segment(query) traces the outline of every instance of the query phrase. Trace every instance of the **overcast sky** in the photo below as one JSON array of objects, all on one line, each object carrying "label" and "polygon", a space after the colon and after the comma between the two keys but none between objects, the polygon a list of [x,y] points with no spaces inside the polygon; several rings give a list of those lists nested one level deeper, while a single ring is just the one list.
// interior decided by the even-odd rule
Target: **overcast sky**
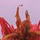
[{"label": "overcast sky", "polygon": [[[0,0],[0,17],[4,17],[9,23],[14,25],[14,27],[16,27],[15,24],[16,18],[15,20],[16,9],[18,5],[23,4],[25,6],[21,7],[20,8],[20,16],[22,20],[25,20],[25,12],[27,9],[31,17],[31,20],[33,24],[38,22],[39,19],[40,21],[40,0]],[[1,28],[0,31],[0,39],[2,37],[1,32]]]}]

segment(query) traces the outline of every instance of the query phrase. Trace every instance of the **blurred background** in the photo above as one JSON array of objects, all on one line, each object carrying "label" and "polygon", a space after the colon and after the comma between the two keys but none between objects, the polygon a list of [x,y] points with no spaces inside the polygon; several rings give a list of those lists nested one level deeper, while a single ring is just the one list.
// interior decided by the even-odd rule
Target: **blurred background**
[{"label": "blurred background", "polygon": [[[40,19],[40,0],[0,0],[0,17],[4,17],[9,23],[9,24],[14,26],[16,29],[16,23],[15,25],[16,19],[15,17],[16,13],[16,9],[18,5],[23,4],[23,7],[20,7],[20,12],[19,10],[20,16],[22,21],[25,20],[25,11],[28,10],[28,12],[30,15],[32,24],[34,24],[38,23],[38,22]],[[0,28],[0,38],[2,38],[1,29],[1,25]]]}]

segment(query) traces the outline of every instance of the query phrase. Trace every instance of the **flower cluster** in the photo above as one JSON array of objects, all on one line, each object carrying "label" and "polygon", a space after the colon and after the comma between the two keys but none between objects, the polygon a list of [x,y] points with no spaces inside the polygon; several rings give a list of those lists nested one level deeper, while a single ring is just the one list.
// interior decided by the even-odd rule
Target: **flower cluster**
[{"label": "flower cluster", "polygon": [[13,25],[11,25],[2,17],[0,17],[0,22],[2,33],[3,38],[0,40],[40,40],[40,20],[38,24],[31,24],[30,18],[30,14],[29,16],[27,9],[26,11],[26,15],[25,13],[26,19],[27,20],[21,21],[21,19],[19,15],[19,6],[23,6],[24,5],[20,5],[17,7],[16,16],[16,24],[17,28],[15,29]]}]

